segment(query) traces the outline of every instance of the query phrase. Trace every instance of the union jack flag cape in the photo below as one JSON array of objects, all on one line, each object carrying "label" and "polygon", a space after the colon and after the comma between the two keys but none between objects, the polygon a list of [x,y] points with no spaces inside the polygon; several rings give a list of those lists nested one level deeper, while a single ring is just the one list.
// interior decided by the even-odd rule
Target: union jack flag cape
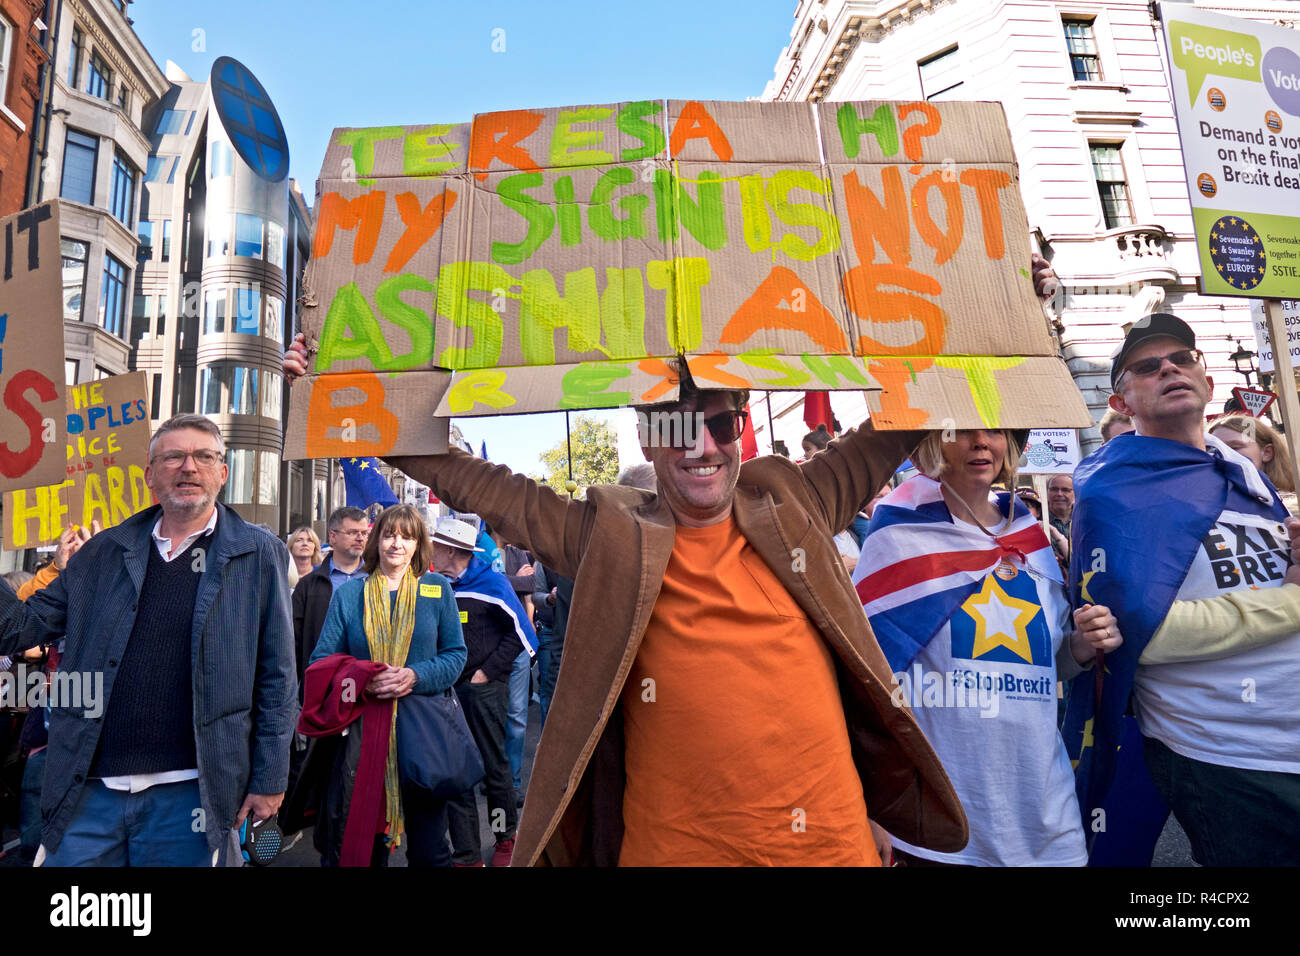
[{"label": "union jack flag cape", "polygon": [[987,576],[1005,559],[1055,583],[1065,594],[1062,576],[1050,544],[1039,523],[1019,500],[1004,491],[997,494],[999,511],[1005,516],[1009,501],[1015,509],[1010,525],[993,538],[972,525],[954,522],[937,480],[919,475],[905,481],[875,507],[853,580],[875,635],[893,671],[904,671],[968,597],[978,590]]}]

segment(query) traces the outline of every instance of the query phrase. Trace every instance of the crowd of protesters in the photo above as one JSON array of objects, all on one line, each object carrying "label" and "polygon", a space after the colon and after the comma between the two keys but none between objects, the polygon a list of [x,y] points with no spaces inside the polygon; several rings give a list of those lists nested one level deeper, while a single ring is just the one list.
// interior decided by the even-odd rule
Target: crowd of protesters
[{"label": "crowd of protesters", "polygon": [[[249,828],[277,819],[287,833],[310,828],[323,866],[385,866],[400,847],[409,866],[485,866],[482,823],[493,836],[489,865],[1061,865],[1146,860],[1171,809],[1203,865],[1300,864],[1300,532],[1286,440],[1265,422],[1236,414],[1205,422],[1211,386],[1190,326],[1160,313],[1133,325],[1113,359],[1111,410],[1100,424],[1105,444],[1071,475],[1052,476],[1045,503],[1016,476],[1025,433],[999,429],[933,433],[814,429],[798,463],[776,455],[740,462],[746,393],[700,389],[684,371],[674,407],[702,423],[688,438],[667,426],[644,435],[646,463],[575,501],[467,453],[389,459],[457,511],[430,527],[411,505],[331,513],[324,544],[305,526],[283,543],[217,501],[227,475],[221,431],[201,416],[177,415],[154,434],[146,480],[159,504],[112,529],[69,531],[37,577],[0,590],[0,670],[26,664],[103,682],[94,706],[63,701],[0,724],[0,743],[22,739],[21,851],[39,865],[239,865]],[[543,735],[526,782],[523,744],[534,677]],[[300,340],[284,359],[290,379],[307,368]],[[1040,293],[1051,272],[1034,262]]]}]

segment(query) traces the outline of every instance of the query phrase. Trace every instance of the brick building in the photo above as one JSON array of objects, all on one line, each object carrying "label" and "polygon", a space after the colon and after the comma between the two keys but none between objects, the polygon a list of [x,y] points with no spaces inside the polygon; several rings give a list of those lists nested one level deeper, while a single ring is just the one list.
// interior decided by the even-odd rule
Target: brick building
[{"label": "brick building", "polygon": [[32,134],[35,126],[36,107],[40,97],[41,68],[49,59],[44,47],[48,30],[41,17],[46,7],[44,0],[0,0],[0,216],[6,216],[24,208]]}]

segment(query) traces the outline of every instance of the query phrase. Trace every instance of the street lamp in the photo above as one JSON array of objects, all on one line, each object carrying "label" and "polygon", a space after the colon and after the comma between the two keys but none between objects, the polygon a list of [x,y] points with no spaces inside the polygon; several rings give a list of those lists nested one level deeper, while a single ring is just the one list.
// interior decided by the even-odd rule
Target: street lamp
[{"label": "street lamp", "polygon": [[1253,387],[1251,376],[1259,372],[1259,368],[1253,363],[1256,356],[1255,352],[1245,349],[1240,340],[1236,340],[1238,349],[1228,357],[1233,363],[1237,373],[1245,377],[1248,387]]}]

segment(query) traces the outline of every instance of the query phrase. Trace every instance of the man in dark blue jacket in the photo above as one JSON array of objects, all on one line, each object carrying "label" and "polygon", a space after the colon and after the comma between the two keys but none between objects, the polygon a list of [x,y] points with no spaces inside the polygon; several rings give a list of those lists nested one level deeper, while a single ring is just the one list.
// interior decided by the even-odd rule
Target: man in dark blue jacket
[{"label": "man in dark blue jacket", "polygon": [[53,583],[24,603],[0,588],[0,654],[66,637],[60,686],[51,692],[49,744],[42,800],[42,847],[36,862],[51,865],[206,865],[239,859],[235,831],[249,814],[259,821],[276,813],[286,785],[290,745],[298,708],[285,546],[274,536],[248,524],[216,501],[228,474],[220,429],[201,415],[178,415],[162,425],[151,439],[145,480],[159,504],[90,539]]}]

